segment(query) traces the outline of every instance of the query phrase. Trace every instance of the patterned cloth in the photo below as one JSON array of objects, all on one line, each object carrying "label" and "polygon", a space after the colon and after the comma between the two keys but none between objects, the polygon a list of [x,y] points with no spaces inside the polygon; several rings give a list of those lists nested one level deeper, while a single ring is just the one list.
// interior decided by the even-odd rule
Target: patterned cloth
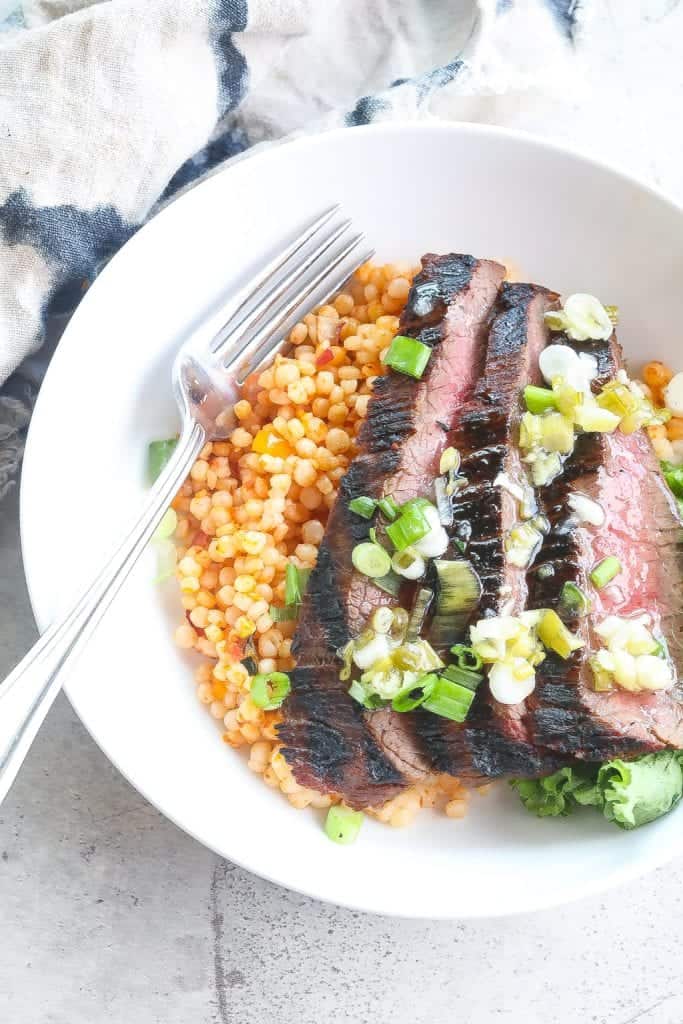
[{"label": "patterned cloth", "polygon": [[0,0],[0,439],[0,498],[15,478],[33,400],[51,351],[80,297],[109,258],[164,202],[251,146],[300,131],[425,115],[504,122],[506,107],[496,100],[558,85],[558,69],[572,61],[580,29],[578,0],[155,0]]}]

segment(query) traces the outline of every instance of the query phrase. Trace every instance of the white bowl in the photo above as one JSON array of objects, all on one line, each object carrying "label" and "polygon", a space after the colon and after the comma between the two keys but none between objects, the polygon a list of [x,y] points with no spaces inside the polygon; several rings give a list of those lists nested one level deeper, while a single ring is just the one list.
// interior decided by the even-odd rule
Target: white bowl
[{"label": "white bowl", "polygon": [[[169,385],[169,368],[185,324],[193,320],[276,240],[331,200],[339,201],[376,246],[379,259],[415,258],[426,251],[457,251],[514,261],[532,279],[564,292],[588,291],[622,308],[621,338],[635,361],[656,355],[681,365],[676,343],[683,317],[683,213],[671,203],[618,173],[535,139],[486,126],[402,124],[337,131],[272,148],[209,179],[161,212],[125,246],[87,293],[61,342],[41,391],[30,432],[22,480],[22,542],[30,593],[38,625],[44,629],[78,583],[94,570],[145,495],[143,466],[147,441],[174,433],[178,423]],[[474,797],[467,820],[453,821],[424,812],[413,827],[397,831],[367,819],[356,845],[342,848],[327,841],[316,813],[296,810],[249,771],[243,759],[222,743],[216,725],[196,700],[190,664],[173,646],[172,631],[182,615],[174,586],[154,588],[151,558],[139,566],[66,684],[77,713],[108,756],[144,795],[188,833],[226,857],[280,884],[335,903],[393,915],[443,918],[499,915],[555,905],[600,890],[660,864],[683,849],[683,812],[628,834],[588,812],[565,820],[538,820],[526,813],[508,787],[500,784],[489,797]]]}]

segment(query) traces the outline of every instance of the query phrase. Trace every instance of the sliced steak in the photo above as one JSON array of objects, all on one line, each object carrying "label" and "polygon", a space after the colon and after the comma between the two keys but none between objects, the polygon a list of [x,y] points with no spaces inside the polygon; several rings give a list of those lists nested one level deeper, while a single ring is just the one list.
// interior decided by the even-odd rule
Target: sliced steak
[{"label": "sliced steak", "polygon": [[[549,340],[543,313],[556,306],[558,295],[538,286],[527,284],[505,284],[501,290],[496,315],[490,329],[484,370],[471,401],[464,407],[449,442],[462,453],[461,471],[469,482],[454,498],[454,532],[461,537],[469,537],[465,554],[478,574],[482,587],[482,599],[469,624],[486,615],[519,614],[527,606],[526,572],[505,559],[505,537],[519,519],[518,502],[498,480],[500,474],[512,482],[526,483],[526,471],[521,463],[518,446],[519,423],[522,413],[522,390],[527,383],[540,383],[539,354]],[[468,779],[493,778],[505,775],[535,775],[554,770],[558,758],[540,752],[530,741],[524,719],[525,705],[502,705],[493,699],[486,681],[480,685],[467,721],[461,725],[427,712],[416,713],[414,728],[434,770]],[[456,634],[448,638],[449,645],[464,638]]]},{"label": "sliced steak", "polygon": [[[663,479],[646,434],[641,430],[627,436],[619,430],[612,434],[581,434],[562,477],[540,492],[552,527],[529,578],[530,608],[558,607],[563,582],[570,581],[581,587],[594,601],[591,616],[568,623],[586,645],[566,661],[550,653],[538,670],[536,689],[528,701],[527,725],[534,742],[584,760],[601,761],[617,756],[632,756],[669,747],[683,747],[683,688],[680,681],[670,691],[632,693],[618,688],[608,692],[595,692],[589,658],[602,645],[593,628],[609,614],[627,617],[647,611],[666,640],[679,677],[683,668],[683,551],[681,525],[677,505]],[[574,346],[598,356],[600,373],[595,388],[614,376],[622,366],[621,350],[614,334],[609,342]],[[606,515],[603,527],[576,526],[568,500],[573,493],[581,493],[600,503]],[[592,568],[610,554],[620,559],[622,571],[607,588],[597,592],[588,578]]]},{"label": "sliced steak", "polygon": [[392,370],[377,380],[359,441],[359,453],[342,482],[307,590],[293,647],[298,664],[292,675],[292,692],[283,706],[283,722],[279,729],[284,755],[300,783],[323,791],[341,793],[349,804],[356,807],[378,805],[429,770],[429,763],[414,742],[410,731],[399,723],[386,729],[378,715],[367,715],[347,693],[348,684],[339,680],[340,663],[335,652],[363,630],[373,609],[394,600],[352,566],[351,553],[356,543],[367,537],[368,524],[348,510],[349,500],[364,494],[376,498],[391,492],[399,502],[428,493],[438,472],[439,459],[462,404],[470,398],[482,366],[488,319],[504,274],[503,266],[469,256],[453,255],[425,255],[409,296],[399,329],[434,349],[422,381],[415,381]]}]

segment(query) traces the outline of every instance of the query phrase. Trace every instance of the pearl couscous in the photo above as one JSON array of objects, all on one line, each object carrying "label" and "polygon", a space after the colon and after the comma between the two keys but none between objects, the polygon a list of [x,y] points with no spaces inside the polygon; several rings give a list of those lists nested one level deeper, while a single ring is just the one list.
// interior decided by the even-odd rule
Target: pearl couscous
[{"label": "pearl couscous", "polygon": [[673,370],[661,361],[651,361],[644,366],[642,380],[647,394],[657,409],[669,406],[673,414],[666,424],[648,427],[648,431],[657,457],[662,461],[683,465],[683,406],[671,401],[671,396],[666,392],[675,378],[677,383],[683,383],[683,374],[674,374]]},{"label": "pearl couscous", "polygon": [[[177,645],[205,656],[196,673],[196,696],[221,727],[226,745],[247,750],[249,768],[261,775],[267,785],[281,790],[295,807],[329,807],[336,799],[299,786],[280,752],[275,729],[280,713],[257,708],[250,697],[251,669],[260,673],[292,670],[291,644],[296,622],[273,622],[270,605],[284,605],[286,565],[291,562],[303,570],[314,566],[329,510],[333,505],[341,479],[354,456],[356,435],[366,413],[374,378],[382,372],[382,358],[396,332],[416,267],[408,264],[363,265],[333,302],[304,317],[289,333],[288,343],[273,365],[248,379],[234,408],[236,425],[228,440],[206,444],[172,506],[177,514],[178,576],[185,619],[174,633]],[[369,811],[381,821],[397,826],[408,824],[422,806],[439,807],[451,818],[464,817],[468,792],[456,779],[445,777],[409,788],[383,806]]]}]

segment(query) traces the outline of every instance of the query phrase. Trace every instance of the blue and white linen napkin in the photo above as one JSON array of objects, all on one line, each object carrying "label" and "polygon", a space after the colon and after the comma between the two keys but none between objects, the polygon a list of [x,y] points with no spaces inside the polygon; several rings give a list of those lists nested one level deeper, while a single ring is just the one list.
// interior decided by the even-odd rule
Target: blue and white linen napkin
[{"label": "blue and white linen napkin", "polygon": [[15,479],[32,402],[54,344],[80,297],[110,257],[168,199],[251,146],[299,132],[399,118],[431,116],[505,122],[516,102],[526,102],[531,91],[552,90],[573,60],[585,16],[580,0],[102,0],[0,0],[0,498]]}]

